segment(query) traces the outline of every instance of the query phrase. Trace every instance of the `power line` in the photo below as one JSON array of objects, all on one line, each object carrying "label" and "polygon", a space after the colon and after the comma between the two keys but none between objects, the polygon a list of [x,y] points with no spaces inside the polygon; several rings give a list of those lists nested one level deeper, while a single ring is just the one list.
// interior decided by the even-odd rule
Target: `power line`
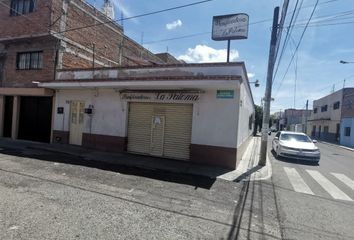
[{"label": "power line", "polygon": [[[186,35],[170,38],[157,40],[155,41],[150,41],[144,43],[146,44],[151,44],[163,42],[177,40],[181,39],[194,37],[204,35],[211,34],[211,31],[207,31],[209,32],[203,32],[194,34]],[[270,21],[273,19],[263,19],[265,20],[261,20],[249,23],[249,25],[254,25]]]},{"label": "power line", "polygon": [[[281,50],[280,55],[276,68],[273,78],[273,80],[272,85],[273,83],[275,78],[278,72],[279,67],[284,53],[288,43],[289,35],[291,34],[292,30],[291,26],[295,16],[295,13],[300,11],[303,1],[301,1],[301,4],[297,12],[297,8],[299,1],[300,0],[297,0],[289,23],[289,28],[287,29],[286,36],[284,40],[284,42]],[[279,30],[282,31],[282,29]]]},{"label": "power line", "polygon": [[297,52],[300,46],[306,31],[311,20],[316,10],[317,6],[319,2],[319,0],[317,0],[315,5],[314,6],[310,16],[306,25],[301,35],[295,50],[294,54],[293,54],[289,63],[286,70],[285,74],[284,74],[279,86],[276,92],[275,97],[280,89],[285,78],[294,59],[295,55]]},{"label": "power line", "polygon": [[208,2],[215,1],[213,0],[204,0],[202,1],[196,2],[184,5],[173,7],[165,9],[147,13],[142,14],[134,16],[128,17],[123,18],[115,20],[105,21],[98,23],[84,26],[75,28],[67,29],[63,31],[57,32],[58,33],[62,33],[79,30],[87,28],[95,27],[96,26],[105,25],[111,23],[115,24],[119,22],[119,21],[123,21],[138,18],[152,15],[169,11],[175,10],[192,6],[202,4]]}]

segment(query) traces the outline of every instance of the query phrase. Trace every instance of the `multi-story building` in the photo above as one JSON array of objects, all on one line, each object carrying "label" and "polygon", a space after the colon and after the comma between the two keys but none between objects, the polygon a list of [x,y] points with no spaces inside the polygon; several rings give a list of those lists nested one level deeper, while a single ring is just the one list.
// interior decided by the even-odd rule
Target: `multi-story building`
[{"label": "multi-story building", "polygon": [[282,130],[284,128],[288,130],[295,131],[295,130],[299,131],[303,131],[305,130],[306,120],[310,115],[311,114],[311,110],[299,109],[286,109],[284,112],[283,118],[280,122],[283,126]]},{"label": "multi-story building", "polygon": [[[340,142],[343,132],[344,134],[343,125],[341,128],[341,123],[343,115],[350,118],[351,114],[348,108],[350,105],[350,100],[349,95],[354,93],[354,88],[344,88],[328,95],[317,100],[313,101],[313,110],[310,117],[308,121],[308,127],[307,133],[311,135],[314,138],[330,142]],[[343,122],[347,123],[346,120]]]},{"label": "multi-story building", "polygon": [[[0,136],[47,142],[51,140],[52,111],[54,91],[37,87],[38,83],[55,80],[56,69],[109,67],[160,64],[164,61],[123,34],[123,28],[108,16],[82,0],[36,0],[5,0],[0,2]],[[106,8],[104,12],[112,14]]]},{"label": "multi-story building", "polygon": [[345,88],[343,91],[343,95],[342,114],[340,128],[340,133],[341,131],[340,138],[340,144],[343,145],[350,147],[354,147],[354,88]]}]

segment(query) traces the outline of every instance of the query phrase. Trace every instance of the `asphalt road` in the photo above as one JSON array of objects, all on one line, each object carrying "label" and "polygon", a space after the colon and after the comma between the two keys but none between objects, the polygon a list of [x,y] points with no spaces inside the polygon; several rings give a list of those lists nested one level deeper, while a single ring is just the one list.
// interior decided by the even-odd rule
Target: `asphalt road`
[{"label": "asphalt road", "polygon": [[14,149],[0,148],[0,239],[46,240],[51,239],[162,239],[233,239],[233,233],[237,225],[234,214],[238,204],[242,183],[230,182],[202,177],[145,170],[114,166],[106,166],[90,164],[85,167],[85,159],[80,159],[74,156],[24,148]]},{"label": "asphalt road", "polygon": [[[270,179],[259,181],[248,181],[250,177],[246,174],[240,182],[230,182],[197,176],[115,166],[90,162],[75,156],[19,147],[0,149],[0,239],[121,239],[312,239],[354,239],[354,188],[354,152],[337,147],[319,143],[322,155],[319,166],[309,165],[303,162],[279,160],[270,155],[273,173]],[[256,150],[253,154],[256,160]]]},{"label": "asphalt road", "polygon": [[318,166],[295,160],[277,159],[270,153],[273,170],[273,174],[271,179],[262,183],[264,185],[272,185],[274,190],[274,200],[277,206],[277,213],[280,226],[281,235],[283,239],[354,239],[354,152],[335,146],[322,143],[318,143],[321,153],[321,159]]}]

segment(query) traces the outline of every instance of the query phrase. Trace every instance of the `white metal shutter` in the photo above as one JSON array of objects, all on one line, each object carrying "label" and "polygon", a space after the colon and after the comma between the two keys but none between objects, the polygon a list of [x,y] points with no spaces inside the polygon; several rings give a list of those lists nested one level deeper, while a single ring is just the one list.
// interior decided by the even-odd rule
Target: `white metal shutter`
[{"label": "white metal shutter", "polygon": [[151,122],[153,110],[153,105],[144,103],[129,103],[128,128],[128,151],[138,153],[145,154],[149,154],[150,150],[151,130]]},{"label": "white metal shutter", "polygon": [[[164,157],[183,160],[188,160],[190,157],[190,149],[192,124],[193,104],[171,104],[149,103],[130,103],[128,126],[128,151],[144,154],[157,155],[157,149],[154,150],[154,142],[158,142],[157,136],[161,136],[163,143],[162,156]],[[160,117],[164,122],[163,133],[156,134],[154,128],[152,130],[154,117]]]},{"label": "white metal shutter", "polygon": [[192,124],[193,104],[165,104],[166,110],[165,128],[165,132],[164,137],[165,137],[164,146],[164,156],[170,158],[185,160],[189,160],[190,156],[191,132],[192,128]]}]

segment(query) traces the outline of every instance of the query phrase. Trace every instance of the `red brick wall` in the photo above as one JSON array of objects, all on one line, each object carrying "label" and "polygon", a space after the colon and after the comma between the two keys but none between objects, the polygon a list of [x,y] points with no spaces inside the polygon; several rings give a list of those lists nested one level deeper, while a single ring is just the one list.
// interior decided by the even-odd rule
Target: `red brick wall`
[{"label": "red brick wall", "polygon": [[[116,24],[110,23],[73,31],[68,31],[64,33],[65,37],[78,43],[82,46],[86,47],[90,51],[85,51],[76,47],[76,46],[69,44],[68,45],[73,51],[80,54],[65,53],[63,59],[63,68],[73,68],[92,67],[92,59],[93,43],[95,46],[95,58],[97,62],[94,66],[101,67],[100,62],[107,66],[118,66],[120,59],[120,51],[123,47],[122,65],[137,65],[134,61],[128,59],[143,59],[155,62],[161,62],[161,60],[152,53],[127,37],[126,37],[122,48],[122,30],[120,26]],[[100,23],[92,17],[92,15],[104,22],[110,21],[102,13],[84,2],[78,0],[74,0],[68,5],[66,30]],[[52,29],[59,32],[60,21],[54,21],[59,18],[62,6],[62,1],[58,0],[53,2],[53,13],[52,20],[53,24]],[[87,59],[79,59],[84,53]],[[80,5],[79,9],[76,5]]]},{"label": "red brick wall", "polygon": [[35,11],[31,13],[21,16],[10,16],[10,10],[11,0],[6,0],[2,1],[6,6],[0,4],[0,39],[18,37],[35,34],[41,34],[48,33],[48,28],[50,21],[50,11],[48,5],[50,8],[51,1],[36,0],[37,6]]},{"label": "red brick wall", "polygon": [[[56,45],[56,39],[49,37],[42,38],[44,37],[23,41],[18,41],[6,44],[6,51],[7,51],[4,71],[3,78],[2,87],[34,87],[38,85],[31,82],[33,81],[48,81],[54,79],[54,73]],[[25,52],[28,51],[43,51],[43,68],[40,70],[16,70],[16,60],[18,52]]]}]

